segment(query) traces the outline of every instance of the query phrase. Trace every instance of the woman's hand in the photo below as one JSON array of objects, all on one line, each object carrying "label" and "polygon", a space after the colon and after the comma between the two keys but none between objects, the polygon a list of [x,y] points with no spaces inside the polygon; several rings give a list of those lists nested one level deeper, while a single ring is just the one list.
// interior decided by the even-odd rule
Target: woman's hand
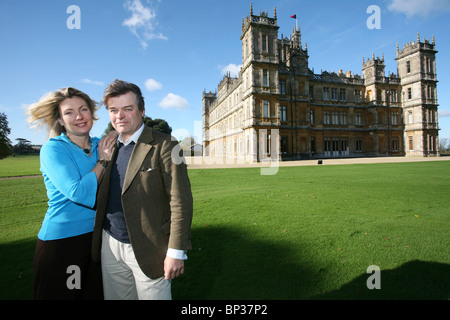
[{"label": "woman's hand", "polygon": [[99,159],[103,159],[109,161],[111,161],[112,154],[118,135],[117,131],[113,130],[114,131],[109,132],[107,136],[106,136],[100,140],[98,149],[99,155]]}]

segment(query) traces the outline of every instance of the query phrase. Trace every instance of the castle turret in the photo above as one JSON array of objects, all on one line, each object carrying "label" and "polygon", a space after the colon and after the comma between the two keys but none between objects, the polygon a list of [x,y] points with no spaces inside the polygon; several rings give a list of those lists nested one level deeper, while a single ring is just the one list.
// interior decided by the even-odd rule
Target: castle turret
[{"label": "castle turret", "polygon": [[436,66],[436,57],[435,40],[433,35],[431,44],[427,39],[420,43],[420,36],[417,32],[417,40],[408,43],[401,50],[397,50],[397,58],[398,72],[401,79],[402,91],[402,103],[405,126],[404,137],[407,156],[439,156],[438,129],[438,114]]}]

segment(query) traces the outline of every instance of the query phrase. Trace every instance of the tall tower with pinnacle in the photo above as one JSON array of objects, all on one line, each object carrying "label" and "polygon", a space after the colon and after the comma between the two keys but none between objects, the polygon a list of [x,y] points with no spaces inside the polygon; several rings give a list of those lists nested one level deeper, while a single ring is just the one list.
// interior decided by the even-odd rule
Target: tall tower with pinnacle
[{"label": "tall tower with pinnacle", "polygon": [[418,32],[416,41],[408,42],[400,51],[397,43],[397,63],[399,76],[401,79],[403,116],[405,128],[404,130],[405,156],[439,156],[438,117],[437,84],[436,69],[436,50],[434,34],[431,41],[424,39],[422,43]]}]

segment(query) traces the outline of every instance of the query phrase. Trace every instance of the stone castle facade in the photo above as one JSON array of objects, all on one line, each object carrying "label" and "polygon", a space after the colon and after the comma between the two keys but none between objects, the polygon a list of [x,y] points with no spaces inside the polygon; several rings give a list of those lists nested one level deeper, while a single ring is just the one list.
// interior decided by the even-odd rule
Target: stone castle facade
[{"label": "stone castle facade", "polygon": [[438,143],[438,116],[435,39],[420,41],[418,33],[416,41],[409,42],[401,49],[397,46],[397,74],[385,75],[384,57],[372,57],[362,61],[362,77],[351,72],[323,72],[317,75],[309,68],[307,43],[302,44],[300,28],[295,28],[289,38],[278,35],[276,7],[272,18],[265,12],[254,14],[251,6],[250,14],[242,20],[242,66],[238,76],[225,75],[215,92],[203,92],[203,136],[204,156],[238,160],[245,162],[258,162],[268,158],[281,160],[318,159],[337,157],[402,156],[439,156]]}]

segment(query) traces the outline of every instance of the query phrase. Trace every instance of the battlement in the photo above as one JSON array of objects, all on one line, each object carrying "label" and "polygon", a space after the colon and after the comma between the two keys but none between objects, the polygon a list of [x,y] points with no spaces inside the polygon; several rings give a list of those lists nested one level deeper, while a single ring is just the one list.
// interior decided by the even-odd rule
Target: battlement
[{"label": "battlement", "polygon": [[242,34],[244,34],[251,24],[255,24],[271,26],[277,26],[277,19],[276,6],[274,9],[274,14],[273,18],[270,18],[267,11],[265,12],[260,10],[259,15],[254,15],[253,12],[253,6],[251,2],[250,10],[250,14],[246,17],[242,19]]}]

